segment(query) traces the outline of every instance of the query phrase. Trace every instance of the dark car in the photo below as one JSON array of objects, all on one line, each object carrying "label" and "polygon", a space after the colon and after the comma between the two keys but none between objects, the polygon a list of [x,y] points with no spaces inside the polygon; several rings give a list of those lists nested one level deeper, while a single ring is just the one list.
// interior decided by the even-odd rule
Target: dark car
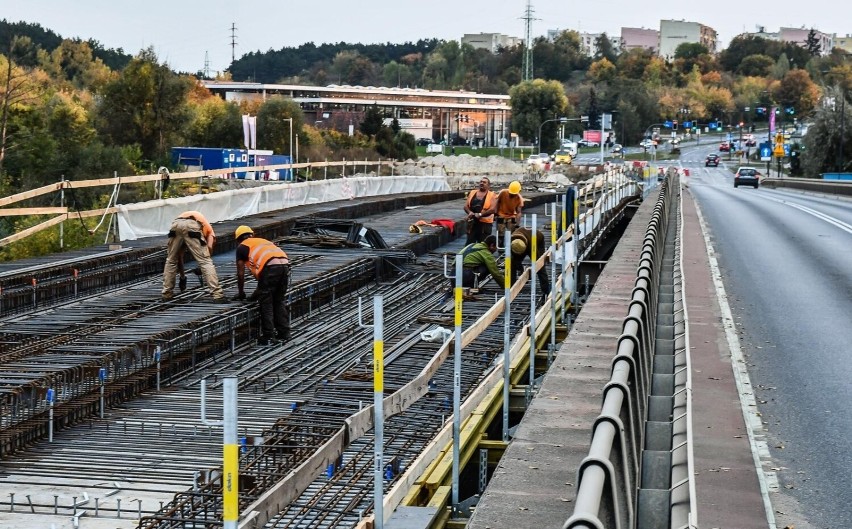
[{"label": "dark car", "polygon": [[729,142],[722,142],[719,147],[719,151],[722,152],[730,152],[731,146]]},{"label": "dark car", "polygon": [[716,154],[709,154],[706,158],[705,163],[705,167],[713,166],[714,167],[718,167],[720,161],[720,157]]},{"label": "dark car", "polygon": [[735,174],[734,179],[734,187],[736,188],[742,185],[751,186],[756,189],[759,187],[759,181],[760,173],[755,169],[751,167],[740,167]]},{"label": "dark car", "polygon": [[435,142],[430,138],[420,138],[416,140],[416,145],[421,146],[427,146]]},{"label": "dark car", "polygon": [[748,147],[755,147],[756,145],[756,140],[752,139],[748,139],[747,141],[746,139],[745,145]]}]

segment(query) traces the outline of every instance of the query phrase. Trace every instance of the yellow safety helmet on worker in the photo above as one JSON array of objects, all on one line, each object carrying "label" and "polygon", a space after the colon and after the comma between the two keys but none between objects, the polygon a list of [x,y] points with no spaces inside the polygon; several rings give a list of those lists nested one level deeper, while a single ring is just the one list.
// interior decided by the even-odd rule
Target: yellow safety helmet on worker
[{"label": "yellow safety helmet on worker", "polygon": [[511,194],[516,194],[520,193],[521,189],[521,185],[519,181],[516,180],[511,182],[508,187],[508,192]]},{"label": "yellow safety helmet on worker", "polygon": [[235,239],[239,239],[240,237],[244,235],[249,234],[253,235],[254,234],[253,230],[249,227],[245,225],[240,225],[235,231]]}]

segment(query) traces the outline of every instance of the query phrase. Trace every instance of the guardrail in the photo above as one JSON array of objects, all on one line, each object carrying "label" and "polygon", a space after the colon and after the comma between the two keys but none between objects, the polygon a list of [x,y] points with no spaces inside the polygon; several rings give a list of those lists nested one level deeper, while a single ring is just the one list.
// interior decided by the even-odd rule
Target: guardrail
[{"label": "guardrail", "polygon": [[828,180],[823,180],[807,178],[768,178],[761,180],[761,185],[773,189],[780,188],[795,189],[839,195],[844,196],[852,196],[852,181]]},{"label": "guardrail", "polygon": [[[674,201],[676,177],[668,176],[664,182],[645,236],[631,301],[617,345],[610,382],[604,387],[602,409],[593,426],[592,440],[588,456],[581,463],[578,473],[578,485],[574,511],[562,529],[602,529],[606,527],[637,527],[637,492],[640,480],[641,455],[644,444],[644,422],[648,414],[648,404],[651,391],[659,278],[669,221],[669,213]],[[693,498],[690,476],[686,476],[690,497],[686,500],[691,513]],[[671,494],[671,501],[682,507],[684,498],[679,494]]]}]

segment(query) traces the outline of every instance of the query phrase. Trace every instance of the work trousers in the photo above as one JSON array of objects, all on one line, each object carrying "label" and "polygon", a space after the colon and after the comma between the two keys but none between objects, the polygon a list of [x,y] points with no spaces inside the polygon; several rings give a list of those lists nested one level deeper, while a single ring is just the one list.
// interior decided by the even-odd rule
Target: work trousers
[{"label": "work trousers", "polygon": [[468,220],[468,227],[466,245],[474,243],[482,242],[486,237],[492,233],[492,222],[483,222],[476,218]]},{"label": "work trousers", "polygon": [[290,315],[286,297],[290,279],[290,265],[280,264],[268,264],[262,269],[258,279],[257,291],[251,297],[258,299],[261,319],[261,338],[275,338],[277,333],[278,338],[285,341],[290,339]]},{"label": "work trousers", "polygon": [[[523,264],[526,257],[525,255],[517,256],[513,254],[511,258],[511,262],[512,284],[516,281],[519,275],[523,274],[525,266]],[[547,265],[545,264],[537,273],[537,282],[541,290],[542,295],[546,297],[549,293],[551,288],[550,280],[546,271]]]},{"label": "work trousers", "polygon": [[202,233],[202,226],[198,221],[187,218],[178,218],[173,221],[170,230],[167,249],[167,255],[164,272],[162,296],[166,298],[172,298],[178,271],[178,263],[185,248],[189,249],[200,270],[202,277],[214,299],[224,299],[224,292],[219,284],[217,274]]},{"label": "work trousers", "polygon": [[517,222],[515,217],[498,217],[496,223],[497,221],[497,229],[499,240],[498,244],[502,245],[505,231],[507,230],[511,233],[517,226]]}]

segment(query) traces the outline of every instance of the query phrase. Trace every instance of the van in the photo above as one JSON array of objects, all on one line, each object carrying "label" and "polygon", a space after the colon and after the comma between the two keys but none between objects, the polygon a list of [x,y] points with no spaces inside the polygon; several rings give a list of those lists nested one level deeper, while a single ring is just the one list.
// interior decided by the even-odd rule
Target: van
[{"label": "van", "polygon": [[561,150],[566,150],[572,157],[576,157],[578,152],[578,147],[576,143],[568,141],[563,141],[562,143]]}]

